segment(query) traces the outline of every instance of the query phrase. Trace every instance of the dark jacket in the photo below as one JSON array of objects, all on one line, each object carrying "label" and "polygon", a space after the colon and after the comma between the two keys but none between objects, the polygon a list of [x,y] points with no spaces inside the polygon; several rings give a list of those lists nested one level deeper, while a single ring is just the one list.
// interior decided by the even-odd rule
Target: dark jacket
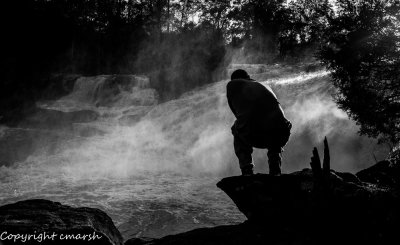
[{"label": "dark jacket", "polygon": [[282,109],[275,95],[270,88],[263,85],[255,81],[244,79],[235,79],[227,83],[227,97],[229,106],[237,119],[234,126],[238,132],[246,137],[245,135],[252,137],[265,137],[265,134],[281,129],[288,122],[285,117]]}]

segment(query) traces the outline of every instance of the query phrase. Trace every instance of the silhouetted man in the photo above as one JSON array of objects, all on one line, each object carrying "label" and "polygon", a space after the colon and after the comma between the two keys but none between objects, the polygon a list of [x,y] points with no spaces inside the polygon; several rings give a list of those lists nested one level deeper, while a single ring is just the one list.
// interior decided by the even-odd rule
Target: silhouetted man
[{"label": "silhouetted man", "polygon": [[257,148],[268,149],[269,174],[274,175],[281,175],[281,153],[289,138],[292,125],[285,117],[282,109],[275,95],[269,87],[266,87],[250,78],[246,71],[240,69],[233,72],[231,76],[231,80],[227,85],[227,97],[229,106],[237,119],[231,129],[234,137],[234,147],[235,153],[239,160],[239,164],[243,175],[252,175],[254,166],[251,155],[253,151],[253,147]]}]

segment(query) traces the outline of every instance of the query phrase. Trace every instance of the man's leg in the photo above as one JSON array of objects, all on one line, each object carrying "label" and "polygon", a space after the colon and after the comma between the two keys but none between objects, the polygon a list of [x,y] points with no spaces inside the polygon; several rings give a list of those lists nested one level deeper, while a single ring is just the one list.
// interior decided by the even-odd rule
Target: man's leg
[{"label": "man's leg", "polygon": [[281,158],[282,148],[280,147],[270,147],[268,150],[268,155],[269,173],[270,175],[274,175],[276,176],[281,175]]},{"label": "man's leg", "polygon": [[275,135],[272,135],[273,140],[268,148],[268,158],[270,174],[273,175],[280,175],[281,173],[281,153],[283,152],[283,148],[287,143],[289,139],[292,126],[291,122],[287,120],[286,119],[283,125],[281,125],[281,130],[278,130]]},{"label": "man's leg", "polygon": [[239,134],[236,129],[235,131],[235,126],[233,126],[232,129],[232,133],[234,137],[234,149],[235,153],[238,158],[240,167],[243,176],[244,175],[252,175],[253,173],[253,169],[254,165],[252,162],[252,158],[251,153],[252,155],[253,150],[252,146],[247,143],[242,139],[240,138]]}]

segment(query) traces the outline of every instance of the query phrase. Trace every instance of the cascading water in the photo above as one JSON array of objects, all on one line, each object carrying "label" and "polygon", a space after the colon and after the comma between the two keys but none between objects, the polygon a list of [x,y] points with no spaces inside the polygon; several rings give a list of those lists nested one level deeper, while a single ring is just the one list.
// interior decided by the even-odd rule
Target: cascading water
[{"label": "cascading water", "polygon": [[[201,227],[242,222],[244,217],[227,197],[215,185],[220,177],[239,174],[237,159],[234,155],[230,128],[234,118],[227,105],[225,90],[226,80],[200,88],[185,94],[178,99],[157,105],[158,96],[154,89],[149,88],[149,81],[145,77],[127,76],[99,76],[78,78],[70,94],[56,101],[41,102],[37,105],[44,109],[41,115],[28,119],[25,128],[11,129],[3,127],[0,131],[1,145],[16,139],[13,135],[19,135],[21,143],[30,140],[28,157],[0,167],[0,205],[28,198],[45,198],[76,206],[97,207],[107,212],[113,219],[125,238],[138,236],[157,237]],[[373,156],[382,159],[387,151],[373,140],[357,136],[357,126],[333,103],[331,95],[334,91],[329,82],[328,73],[324,71],[305,73],[285,72],[281,66],[248,65],[236,65],[231,68],[245,68],[259,81],[274,88],[287,116],[294,124],[291,139],[284,151],[283,172],[295,171],[308,166],[312,147],[320,144],[324,136],[328,137],[331,146],[332,166],[335,170],[353,172],[374,163]],[[267,172],[266,150],[256,150],[253,156],[257,172]],[[46,118],[53,124],[59,120],[72,120],[48,131],[45,127],[29,127],[29,122]],[[51,116],[56,112],[65,117]],[[87,119],[88,112],[96,115]]]}]

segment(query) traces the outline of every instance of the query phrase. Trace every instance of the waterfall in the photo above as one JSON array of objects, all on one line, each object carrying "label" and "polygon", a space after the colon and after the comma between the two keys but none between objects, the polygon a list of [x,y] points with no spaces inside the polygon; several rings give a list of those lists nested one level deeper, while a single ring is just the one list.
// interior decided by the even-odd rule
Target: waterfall
[{"label": "waterfall", "polygon": [[[157,105],[157,92],[149,86],[149,80],[144,77],[129,75],[124,76],[104,75],[105,76],[83,77],[77,79],[73,90],[70,94],[51,103],[42,104],[42,107],[60,111],[73,111],[85,109],[98,112],[101,116],[95,122],[73,123],[74,127],[82,130],[101,129],[103,133],[93,135],[84,139],[72,137],[59,144],[56,154],[49,156],[47,152],[30,156],[30,163],[34,165],[50,165],[52,170],[59,164],[58,172],[68,176],[87,178],[106,176],[130,176],[142,171],[170,171],[185,174],[231,175],[238,172],[237,160],[233,152],[231,129],[234,118],[228,107],[225,92],[226,80],[211,84],[187,93],[176,99]],[[262,74],[268,67],[262,66],[247,65],[247,69],[259,73],[251,74],[263,84],[271,86],[276,93],[288,118],[293,124],[291,139],[285,149],[283,167],[283,172],[291,172],[308,166],[310,151],[313,146],[318,146],[326,135],[330,141],[332,150],[332,167],[344,171],[353,171],[374,163],[370,151],[376,151],[380,155],[380,150],[374,141],[357,135],[358,128],[353,121],[349,120],[344,112],[338,109],[332,99],[333,88],[329,81],[329,77],[327,71],[318,71],[309,73],[287,74],[271,79],[263,79]],[[254,154],[255,168],[262,172],[267,172],[266,150],[256,150]]]},{"label": "waterfall", "polygon": [[[220,224],[231,224],[243,221],[243,217],[234,207],[230,200],[217,189],[215,184],[221,176],[236,175],[240,173],[238,162],[233,150],[233,138],[229,130],[235,119],[227,104],[225,89],[228,79],[210,84],[186,93],[174,100],[158,104],[158,96],[146,77],[129,75],[106,75],[78,78],[71,93],[55,101],[43,101],[37,104],[43,109],[18,128],[0,127],[0,160],[9,162],[0,167],[0,204],[30,198],[44,198],[72,205],[83,205],[101,208],[110,214],[116,223],[131,236],[133,229],[137,229],[137,234],[141,234],[156,216],[160,226],[177,227],[172,231],[149,227],[149,234],[159,236],[195,228]],[[327,136],[331,149],[331,167],[336,170],[353,172],[374,164],[373,154],[379,159],[384,158],[388,151],[374,140],[357,135],[358,127],[332,100],[332,94],[336,92],[329,80],[329,75],[325,70],[306,73],[289,71],[279,66],[234,65],[234,68],[242,67],[252,72],[251,76],[274,90],[288,118],[293,124],[292,134],[283,154],[282,169],[284,173],[295,171],[308,167],[312,148],[321,145],[323,137]],[[256,149],[253,155],[256,172],[268,172],[266,150]]]}]

